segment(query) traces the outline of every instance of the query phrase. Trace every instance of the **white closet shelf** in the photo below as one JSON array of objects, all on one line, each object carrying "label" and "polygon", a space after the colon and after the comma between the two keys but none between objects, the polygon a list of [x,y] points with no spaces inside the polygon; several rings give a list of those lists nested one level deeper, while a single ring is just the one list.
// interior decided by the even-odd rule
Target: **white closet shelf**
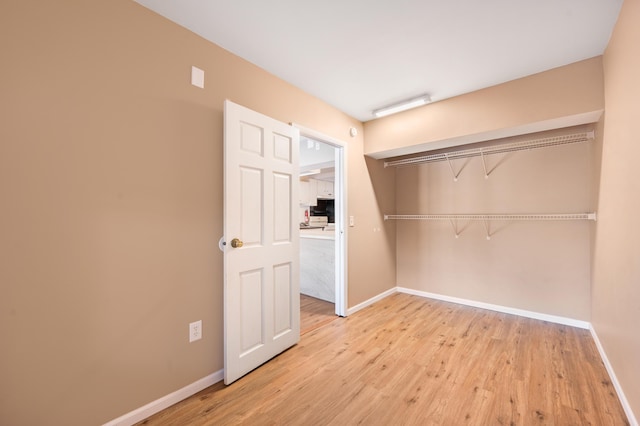
[{"label": "white closet shelf", "polygon": [[493,220],[508,221],[527,221],[570,220],[596,220],[596,212],[590,213],[570,213],[548,214],[422,214],[400,215],[384,215],[384,220],[476,220],[489,221]]},{"label": "white closet shelf", "polygon": [[[393,167],[408,166],[441,161],[448,161],[450,166],[452,160],[475,157],[481,156],[485,170],[485,177],[488,177],[489,173],[484,162],[484,156],[494,154],[505,153],[564,145],[588,141],[594,139],[595,136],[594,131],[586,131],[572,134],[519,141],[508,143],[503,143],[481,147],[455,151],[450,151],[427,155],[384,162],[384,167]],[[454,173],[454,180],[457,180],[457,174]]]},{"label": "white closet shelf", "polygon": [[448,220],[453,228],[455,235],[457,239],[462,231],[458,229],[458,220],[469,221],[482,221],[485,228],[487,241],[491,239],[491,232],[490,221],[557,221],[580,220],[596,220],[596,212],[589,213],[569,213],[547,214],[425,214],[403,215],[384,215],[384,220]]}]

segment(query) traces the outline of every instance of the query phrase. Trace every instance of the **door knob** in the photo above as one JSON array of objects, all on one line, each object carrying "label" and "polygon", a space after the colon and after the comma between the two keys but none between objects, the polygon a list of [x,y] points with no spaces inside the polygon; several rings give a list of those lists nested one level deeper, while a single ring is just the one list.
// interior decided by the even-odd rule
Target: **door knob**
[{"label": "door knob", "polygon": [[231,246],[234,248],[239,248],[243,246],[243,242],[239,239],[237,238],[233,238],[231,242]]}]

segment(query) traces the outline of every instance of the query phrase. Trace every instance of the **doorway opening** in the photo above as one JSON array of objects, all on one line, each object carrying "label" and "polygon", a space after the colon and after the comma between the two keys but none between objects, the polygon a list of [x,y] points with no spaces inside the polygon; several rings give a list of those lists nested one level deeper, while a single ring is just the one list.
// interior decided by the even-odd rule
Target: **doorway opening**
[{"label": "doorway opening", "polygon": [[300,131],[300,205],[299,210],[300,232],[300,282],[301,304],[301,332],[309,331],[334,319],[338,316],[346,316],[346,236],[345,232],[346,198],[345,143],[296,125]]}]

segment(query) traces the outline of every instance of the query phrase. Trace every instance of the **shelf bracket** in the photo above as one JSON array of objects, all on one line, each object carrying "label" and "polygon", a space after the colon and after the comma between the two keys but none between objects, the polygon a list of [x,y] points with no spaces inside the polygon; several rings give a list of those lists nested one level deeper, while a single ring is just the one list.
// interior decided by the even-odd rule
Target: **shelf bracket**
[{"label": "shelf bracket", "polygon": [[452,226],[454,231],[455,237],[457,240],[459,237],[460,233],[457,228],[457,220],[454,221],[454,219],[450,219],[450,222]]},{"label": "shelf bracket", "polygon": [[485,179],[488,179],[489,177],[489,173],[491,173],[487,171],[486,161],[485,159],[484,152],[482,149],[480,152],[483,166],[485,175]]},{"label": "shelf bracket", "polygon": [[484,219],[483,217],[483,222],[486,232],[486,239],[489,240],[491,239],[490,229],[490,225],[489,220],[485,217]]},{"label": "shelf bracket", "polygon": [[445,153],[445,157],[448,163],[450,169],[453,176],[453,181],[456,182],[457,182],[459,174],[459,171],[457,175],[454,170],[450,159],[448,154]]}]

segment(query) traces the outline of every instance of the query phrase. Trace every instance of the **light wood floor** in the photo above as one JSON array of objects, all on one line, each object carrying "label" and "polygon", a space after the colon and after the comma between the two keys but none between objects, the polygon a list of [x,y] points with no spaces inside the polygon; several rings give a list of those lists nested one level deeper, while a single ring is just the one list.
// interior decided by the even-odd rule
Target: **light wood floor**
[{"label": "light wood floor", "polygon": [[309,296],[301,294],[300,297],[300,322],[301,336],[338,318],[335,314],[335,304]]},{"label": "light wood floor", "polygon": [[302,336],[300,343],[228,387],[218,383],[141,423],[149,425],[356,425],[624,425],[628,423],[593,341],[588,331],[404,294],[395,294],[346,318],[337,319]]}]

